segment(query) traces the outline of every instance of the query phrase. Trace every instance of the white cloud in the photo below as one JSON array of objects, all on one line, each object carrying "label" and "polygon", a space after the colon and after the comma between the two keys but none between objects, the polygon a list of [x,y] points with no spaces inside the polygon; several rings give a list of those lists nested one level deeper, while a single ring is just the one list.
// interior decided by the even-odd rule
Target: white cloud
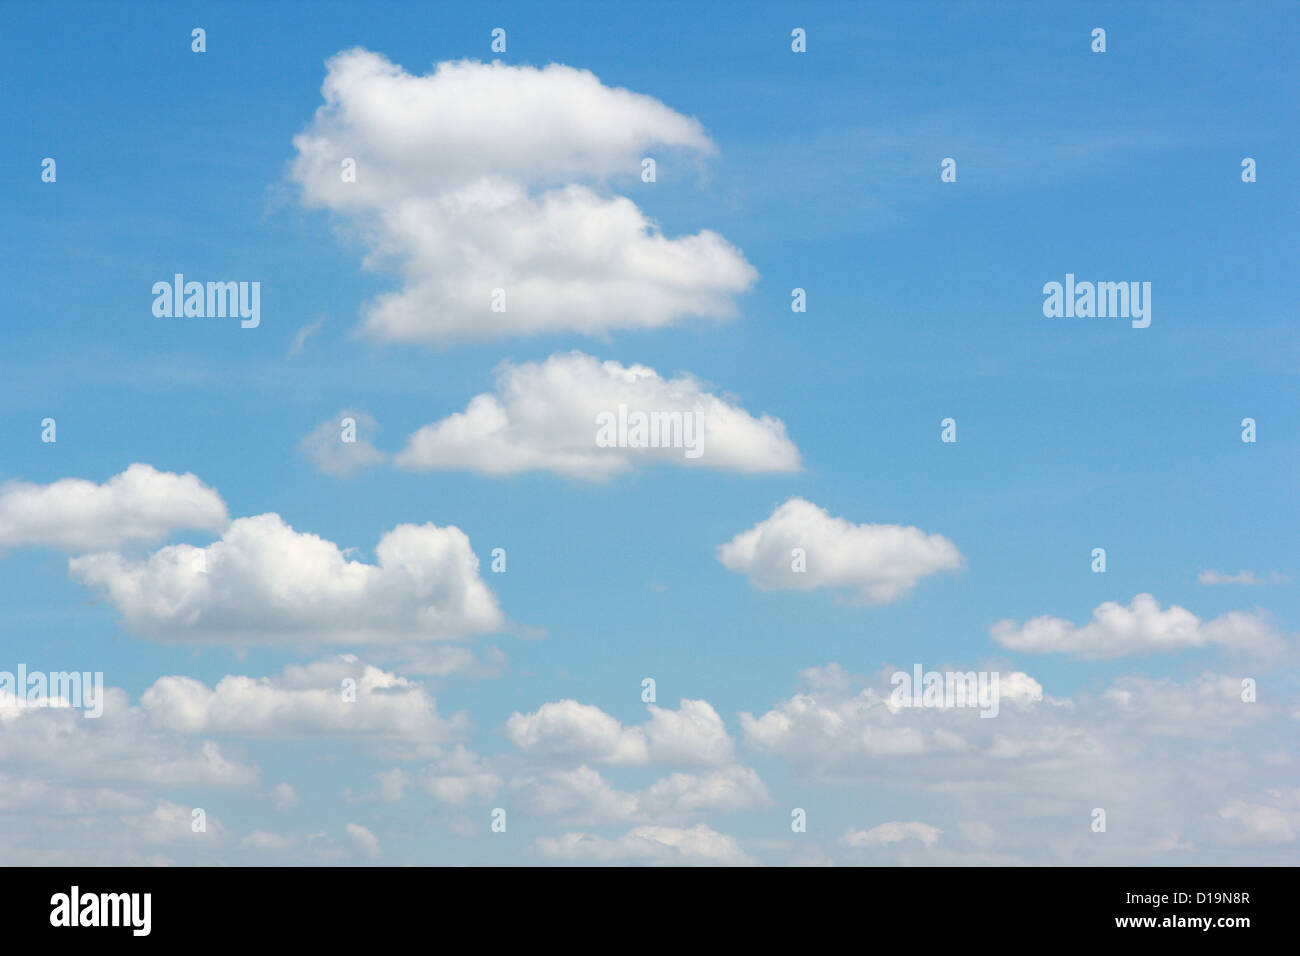
[{"label": "white cloud", "polygon": [[752,768],[737,764],[699,774],[678,772],[660,779],[639,794],[640,807],[654,818],[673,817],[703,812],[727,812],[768,805],[773,802],[765,785]]},{"label": "white cloud", "polygon": [[736,764],[700,773],[673,773],[640,790],[626,791],[615,788],[596,770],[584,764],[576,768],[518,775],[509,782],[510,790],[521,806],[534,815],[559,819],[567,825],[598,826],[608,824],[670,824],[695,821],[710,813],[724,813],[771,805],[772,799],[765,785],[752,768]]},{"label": "white cloud", "polygon": [[989,631],[997,643],[1008,649],[1028,653],[1068,653],[1084,659],[1108,659],[1127,655],[1170,652],[1218,644],[1236,651],[1264,656],[1276,654],[1285,647],[1285,640],[1264,614],[1234,611],[1206,623],[1186,609],[1174,604],[1163,610],[1152,594],[1135,595],[1128,607],[1110,601],[1096,607],[1089,623],[1081,627],[1061,618],[1040,616],[1021,625],[1009,619],[998,622]]},{"label": "white cloud", "polygon": [[[174,733],[278,739],[294,739],[323,736],[373,739],[411,752],[427,752],[464,734],[469,721],[463,713],[449,720],[438,715],[436,702],[418,683],[360,662],[354,655],[342,655],[305,665],[289,665],[280,676],[255,678],[228,674],[212,688],[188,676],[159,677],[141,696],[140,703],[156,726]],[[351,681],[346,696],[343,681]]]},{"label": "white cloud", "polygon": [[700,824],[690,828],[677,828],[660,826],[638,826],[615,840],[586,833],[568,833],[558,837],[539,837],[534,844],[538,852],[547,858],[570,861],[613,862],[635,862],[664,865],[745,865],[751,862],[733,837],[719,833],[706,825]]},{"label": "white cloud", "polygon": [[381,854],[380,845],[376,836],[366,827],[349,822],[345,827],[345,831],[363,855],[370,859],[377,859]]},{"label": "white cloud", "polygon": [[[346,847],[323,831],[304,834],[283,834],[259,829],[246,834],[240,841],[240,848],[257,853],[270,854],[281,858],[281,862],[293,862],[302,865],[336,864],[345,861],[349,855]],[[356,849],[369,856],[371,851],[378,852],[378,841],[366,828],[353,824],[347,824],[344,831],[352,841]]]},{"label": "white cloud", "polygon": [[[667,380],[648,366],[603,362],[579,352],[552,356],[542,363],[504,364],[496,370],[496,392],[473,396],[465,410],[417,430],[394,460],[400,466],[419,470],[469,469],[499,476],[540,469],[578,478],[603,479],[651,461],[745,472],[792,472],[802,469],[799,452],[786,435],[784,423],[765,414],[757,419],[736,404],[707,390],[705,385],[686,373]],[[597,444],[598,416],[605,412],[617,418],[621,404],[631,413],[676,415],[673,433],[660,429],[659,447],[602,447]],[[698,411],[701,429],[687,434],[687,416]],[[700,450],[697,456],[687,457],[690,447]]]},{"label": "white cloud", "polygon": [[[905,767],[919,779],[958,782],[966,773],[979,780],[1002,775],[1004,759],[1020,760],[1022,773],[1034,766],[1057,769],[1076,761],[1080,767],[1097,758],[1124,759],[1137,739],[1162,740],[1159,747],[1168,747],[1167,735],[1189,741],[1209,741],[1259,724],[1271,714],[1266,704],[1244,702],[1240,678],[1210,674],[1185,682],[1128,675],[1119,677],[1099,697],[1060,698],[1030,693],[1004,697],[996,719],[981,718],[979,707],[892,707],[886,673],[871,681],[851,677],[834,666],[812,669],[801,674],[803,689],[759,716],[740,713],[742,736],[748,747],[782,756],[815,775],[898,773]],[[1053,784],[1071,787],[1079,781],[1067,773]],[[1039,683],[1023,674],[1026,687]]]},{"label": "white cloud", "polygon": [[516,777],[510,784],[514,797],[528,813],[541,817],[558,818],[570,824],[599,826],[605,824],[638,822],[643,820],[638,795],[616,789],[595,770],[584,765],[572,769],[545,772],[537,775]]},{"label": "white cloud", "polygon": [[1251,586],[1260,585],[1267,583],[1281,583],[1287,581],[1287,577],[1276,572],[1270,572],[1264,575],[1257,575],[1253,570],[1242,570],[1234,574],[1227,574],[1212,570],[1206,570],[1198,573],[1198,583],[1205,585],[1239,584]]},{"label": "white cloud", "polygon": [[626,727],[597,707],[572,700],[544,703],[536,712],[528,714],[514,713],[506,723],[506,735],[519,750],[535,756],[566,760],[614,765],[640,765],[654,763],[721,765],[732,760],[733,745],[721,718],[707,702],[702,700],[681,700],[679,710],[673,711],[649,705],[650,719],[639,727]]},{"label": "white cloud", "polygon": [[1136,675],[1123,675],[1116,678],[1100,697],[1110,719],[1133,732],[1139,730],[1145,735],[1178,737],[1198,732],[1212,736],[1233,731],[1253,724],[1265,714],[1256,712],[1260,705],[1246,703],[1242,677],[1205,673],[1182,682],[1169,678],[1149,678]]},{"label": "white cloud", "polygon": [[1272,844],[1293,843],[1300,834],[1300,788],[1285,791],[1276,789],[1268,791],[1264,800],[1249,801],[1238,798],[1231,799],[1218,813],[1223,819],[1237,822],[1252,839]]},{"label": "white cloud", "polygon": [[[745,574],[753,585],[763,590],[810,590],[820,588],[849,589],[857,600],[875,604],[890,602],[908,593],[924,575],[961,568],[965,561],[955,545],[940,534],[929,534],[913,526],[852,524],[797,496],[778,507],[770,517],[718,547],[718,560],[730,570]],[[803,550],[805,571],[795,570],[794,548]]]},{"label": "white cloud", "polygon": [[566,699],[543,704],[536,712],[525,714],[515,712],[506,723],[506,735],[518,749],[535,754],[610,764],[640,764],[649,761],[643,734],[632,728],[624,728],[618,720],[595,706]]},{"label": "white cloud", "polygon": [[322,316],[309,323],[300,327],[291,343],[287,356],[292,356],[300,353],[308,338],[318,332],[323,325],[325,320]]},{"label": "white cloud", "polygon": [[141,561],[112,552],[70,559],[70,570],[80,581],[103,590],[132,632],[158,640],[311,646],[325,644],[413,645],[500,629],[504,621],[495,599],[478,574],[478,563],[467,536],[456,527],[402,524],[382,536],[375,550],[377,565],[347,559],[337,545],[313,534],[296,532],[274,513],[234,520],[221,539],[203,549],[181,544],[162,548]]},{"label": "white cloud", "polygon": [[240,844],[243,848],[261,851],[280,853],[292,848],[296,843],[295,838],[262,830],[256,830],[241,838]]},{"label": "white cloud", "polygon": [[297,790],[290,784],[282,781],[271,790],[270,795],[276,810],[287,810],[296,807],[300,802],[300,796]]},{"label": "white cloud", "polygon": [[159,472],[148,464],[136,463],[99,485],[83,479],[64,478],[46,486],[15,481],[0,485],[0,548],[34,545],[79,552],[120,547],[129,543],[157,543],[179,528],[219,532],[229,523],[226,507],[220,496],[194,475]]},{"label": "white cloud", "polygon": [[[1243,697],[1243,679],[1215,673],[1184,681],[1127,675],[1116,678],[1102,693],[1004,702],[996,719],[982,719],[976,707],[889,708],[888,672],[869,679],[852,677],[836,667],[805,672],[800,690],[760,715],[740,714],[743,743],[760,753],[780,757],[799,787],[827,786],[890,811],[924,808],[928,824],[965,833],[965,842],[936,844],[925,851],[930,863],[1050,863],[1078,865],[1234,860],[1245,863],[1266,861],[1259,829],[1271,826],[1283,834],[1278,814],[1256,808],[1286,809],[1283,803],[1258,798],[1256,781],[1294,777],[1294,762],[1267,762],[1293,729],[1286,718],[1294,704],[1275,681],[1257,703]],[[1087,824],[1091,807],[1105,808],[1113,831],[1123,826],[1124,841],[1094,834]]]},{"label": "white cloud", "polygon": [[938,843],[941,833],[939,828],[919,822],[888,822],[867,830],[862,830],[850,828],[841,839],[846,845],[857,848],[886,846],[899,843],[909,839],[918,841],[928,847],[933,847]]},{"label": "white cloud", "polygon": [[[378,432],[378,425],[373,416],[363,411],[344,409],[330,419],[322,422],[300,442],[299,447],[322,473],[344,476],[364,467],[382,462],[387,457],[374,446],[371,437]],[[343,422],[350,420],[349,442],[344,440],[345,429]]]},{"label": "white cloud", "polygon": [[[380,55],[356,48],[330,58],[322,91],[324,102],[308,128],[293,140],[298,153],[290,175],[301,185],[306,204],[331,209],[355,228],[371,250],[366,264],[400,269],[406,285],[369,303],[361,328],[370,335],[387,341],[440,342],[561,331],[601,335],[613,328],[661,327],[687,315],[726,317],[736,313],[732,296],[749,288],[758,275],[735,248],[711,230],[676,239],[666,238],[629,199],[596,191],[610,175],[640,173],[640,160],[652,145],[707,154],[715,149],[699,124],[650,97],[605,86],[591,73],[556,64],[541,68],[469,61],[443,62],[427,75],[413,76]],[[491,311],[492,290],[506,289],[506,311]],[[341,163],[356,160],[355,182],[344,182]]]},{"label": "white cloud", "polygon": [[[257,784],[259,771],[210,740],[198,740],[161,730],[118,688],[105,688],[102,716],[88,719],[79,708],[16,707],[11,695],[0,695],[0,843],[12,865],[158,865],[173,862],[170,852],[188,853],[192,859],[219,848],[223,827],[213,808],[229,798],[211,791],[249,790]],[[183,805],[162,795],[174,790],[189,794],[205,791],[206,832],[191,829],[193,805]]]},{"label": "white cloud", "polygon": [[424,791],[443,803],[455,806],[464,806],[476,801],[492,799],[504,784],[502,778],[490,769],[480,757],[459,744],[453,752],[443,757],[436,765],[425,770],[420,780],[420,785]]}]

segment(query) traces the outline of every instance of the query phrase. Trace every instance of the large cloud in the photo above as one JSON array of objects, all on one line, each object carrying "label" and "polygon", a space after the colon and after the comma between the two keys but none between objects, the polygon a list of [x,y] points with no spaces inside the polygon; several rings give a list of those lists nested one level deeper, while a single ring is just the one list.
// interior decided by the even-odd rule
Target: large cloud
[{"label": "large cloud", "polygon": [[1008,649],[1029,653],[1068,653],[1084,659],[1105,659],[1129,655],[1179,651],[1216,643],[1230,650],[1264,656],[1274,655],[1285,648],[1285,640],[1265,614],[1235,611],[1206,622],[1184,608],[1174,605],[1162,610],[1159,603],[1151,594],[1137,594],[1126,608],[1116,602],[1106,602],[1096,608],[1089,623],[1079,627],[1067,620],[1050,616],[1039,616],[1022,625],[1008,619],[998,622],[989,630],[995,641]]},{"label": "large cloud", "polygon": [[[801,498],[792,498],[777,508],[770,517],[718,547],[718,559],[727,569],[745,574],[754,585],[764,590],[807,590],[826,588],[850,590],[856,599],[868,603],[886,603],[907,594],[922,577],[939,571],[959,569],[965,561],[956,546],[948,538],[909,526],[864,524],[854,525]],[[797,570],[795,548],[803,551],[803,570]]]},{"label": "large cloud", "polygon": [[[689,374],[667,380],[645,365],[626,366],[577,352],[553,356],[541,363],[503,364],[497,371],[497,392],[473,397],[465,410],[415,431],[395,460],[398,465],[415,469],[470,469],[498,475],[541,469],[579,478],[602,479],[627,470],[638,463],[654,461],[748,472],[789,472],[801,469],[799,451],[786,436],[784,423],[766,415],[756,419],[737,405],[713,393]],[[612,415],[616,430],[620,406],[632,413],[676,415],[674,432],[659,429],[659,447],[626,447],[598,443],[598,416]],[[688,418],[698,412],[699,429],[687,433]]]},{"label": "large cloud", "polygon": [[500,629],[504,621],[495,599],[478,574],[478,563],[467,536],[456,527],[402,524],[383,535],[375,549],[376,565],[348,559],[336,544],[314,535],[293,530],[275,513],[234,520],[221,539],[203,549],[184,544],[165,547],[140,560],[112,552],[70,558],[70,572],[88,585],[102,588],[132,632],[161,641],[300,645],[342,644],[413,645]]},{"label": "large cloud", "polygon": [[[542,69],[467,61],[439,63],[432,73],[415,77],[376,53],[354,48],[330,58],[322,91],[324,102],[308,128],[293,141],[298,153],[291,171],[309,205],[333,209],[358,229],[371,249],[370,265],[394,263],[407,282],[400,291],[381,296],[367,307],[362,329],[379,340],[438,342],[560,331],[601,334],[613,328],[658,327],[689,315],[724,317],[735,313],[732,296],[749,288],[758,274],[726,240],[709,230],[675,240],[664,237],[630,200],[595,190],[609,175],[637,172],[646,149],[660,145],[709,154],[714,147],[697,121],[677,113],[651,97],[605,86],[589,72],[553,64]],[[356,160],[356,181],[345,182],[340,168],[345,159]],[[493,289],[506,290],[506,311],[492,311]]]},{"label": "large cloud", "polygon": [[135,542],[156,543],[178,528],[220,532],[229,522],[226,506],[219,495],[193,475],[161,472],[147,464],[136,463],[99,485],[85,479],[65,478],[46,486],[16,481],[0,485],[0,548],[34,545],[76,552],[115,548]]}]

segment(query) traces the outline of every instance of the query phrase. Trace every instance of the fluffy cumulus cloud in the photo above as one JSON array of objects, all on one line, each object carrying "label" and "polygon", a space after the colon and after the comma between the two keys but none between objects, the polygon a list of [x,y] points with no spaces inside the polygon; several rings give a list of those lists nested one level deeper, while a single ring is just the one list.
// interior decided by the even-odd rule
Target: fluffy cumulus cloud
[{"label": "fluffy cumulus cloud", "polygon": [[765,414],[756,418],[728,398],[715,394],[688,373],[667,380],[650,367],[600,360],[579,352],[552,356],[542,363],[504,364],[496,370],[496,392],[473,396],[465,410],[418,429],[395,459],[397,465],[417,470],[466,469],[497,475],[543,470],[578,478],[605,479],[642,463],[659,462],[744,472],[791,472],[801,470],[800,453],[786,435],[784,423]]},{"label": "fluffy cumulus cloud", "polygon": [[469,724],[464,713],[447,720],[438,714],[435,700],[418,683],[359,661],[355,655],[341,655],[306,665],[289,665],[280,676],[271,677],[225,676],[213,688],[188,676],[162,676],[141,695],[140,702],[155,726],[176,733],[253,738],[294,739],[310,737],[342,737],[363,739],[420,753],[461,736]]},{"label": "fluffy cumulus cloud", "polygon": [[[735,314],[733,296],[751,287],[758,275],[740,252],[711,230],[669,239],[630,201],[603,188],[610,176],[639,174],[641,159],[652,146],[702,156],[715,150],[700,124],[648,96],[605,86],[590,72],[555,64],[540,68],[464,60],[440,63],[427,75],[414,75],[378,54],[354,48],[328,60],[321,105],[308,128],[293,140],[297,153],[291,172],[307,204],[336,212],[369,247],[368,264],[400,271],[404,286],[367,304],[361,329],[377,339],[401,342],[441,342],[565,331],[599,335],[615,328],[657,328],[687,316],[726,317]],[[344,176],[344,160],[354,161],[355,176]],[[505,298],[494,311],[494,290],[503,290]]]},{"label": "fluffy cumulus cloud", "polygon": [[274,513],[234,520],[221,539],[204,548],[181,544],[165,547],[140,560],[113,551],[69,559],[73,576],[103,591],[132,632],[161,641],[312,646],[333,644],[412,645],[498,630],[504,622],[494,596],[478,574],[479,563],[467,536],[455,526],[401,524],[382,536],[375,550],[375,565],[348,559],[337,545],[315,535],[296,531]]},{"label": "fluffy cumulus cloud", "polygon": [[0,549],[28,545],[80,552],[117,548],[132,543],[157,543],[178,529],[220,532],[229,522],[226,506],[218,494],[192,474],[161,472],[147,464],[135,463],[102,484],[71,477],[46,485],[14,481],[0,485]]},{"label": "fluffy cumulus cloud", "polygon": [[[460,744],[417,772],[399,766],[374,774],[379,788],[371,795],[389,804],[424,794],[445,807],[482,812],[498,804],[511,807],[511,813],[546,824],[586,828],[635,827],[644,835],[661,829],[671,846],[649,845],[628,833],[618,838],[587,832],[544,838],[540,845],[546,855],[608,861],[709,862],[711,841],[701,838],[714,816],[772,807],[775,802],[756,770],[734,762],[734,745],[716,711],[704,701],[684,700],[677,711],[650,706],[650,718],[641,726],[627,727],[594,706],[566,700],[547,703],[532,714],[514,714],[504,729],[515,749],[484,758]],[[641,785],[626,790],[592,765],[637,778]],[[745,859],[728,839],[720,838],[724,859],[739,863]],[[670,767],[671,771],[646,783],[643,766]],[[463,830],[462,821],[451,820],[452,832]]]},{"label": "fluffy cumulus cloud", "polygon": [[849,591],[855,600],[875,604],[891,602],[908,593],[921,578],[937,572],[962,568],[965,560],[955,544],[941,534],[929,534],[915,527],[883,524],[852,524],[801,498],[793,498],[778,507],[771,516],[717,548],[718,559],[727,569],[745,574],[754,586],[764,590],[809,590],[825,588]]},{"label": "fluffy cumulus cloud", "polygon": [[1028,653],[1064,653],[1087,659],[1105,659],[1131,655],[1171,652],[1217,644],[1231,651],[1261,656],[1274,656],[1285,648],[1286,640],[1264,613],[1230,612],[1207,622],[1176,604],[1163,609],[1151,594],[1137,594],[1127,607],[1115,602],[1106,602],[1094,609],[1091,622],[1081,626],[1057,617],[1041,616],[1022,624],[1009,619],[998,622],[989,630],[995,641],[1008,649]]},{"label": "fluffy cumulus cloud", "polygon": [[528,714],[514,713],[506,723],[506,735],[519,750],[533,755],[571,761],[615,765],[667,764],[720,765],[730,762],[733,754],[733,743],[721,718],[706,700],[682,700],[677,711],[649,705],[650,719],[640,726],[626,727],[599,708],[572,700],[545,703],[536,711]]},{"label": "fluffy cumulus cloud", "polygon": [[640,826],[614,839],[588,833],[567,833],[558,837],[539,837],[534,845],[537,852],[548,859],[574,862],[635,863],[654,865],[745,865],[752,862],[733,837],[717,832],[703,823],[690,828],[678,828],[662,826]]}]

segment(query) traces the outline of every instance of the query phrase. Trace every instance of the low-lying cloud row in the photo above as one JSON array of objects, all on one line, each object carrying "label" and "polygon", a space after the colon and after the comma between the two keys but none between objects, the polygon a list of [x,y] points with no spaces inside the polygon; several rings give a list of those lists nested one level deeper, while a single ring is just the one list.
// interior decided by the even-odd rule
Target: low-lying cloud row
[{"label": "low-lying cloud row", "polygon": [[[311,533],[295,530],[274,513],[230,520],[222,497],[192,474],[176,475],[137,463],[100,485],[81,479],[64,478],[46,486],[14,481],[0,487],[0,540],[8,545],[77,550],[103,548],[69,558],[70,575],[108,598],[131,633],[157,641],[306,647],[348,645],[412,649],[504,630],[507,619],[483,578],[469,538],[456,526],[401,524],[382,535],[374,549],[374,564],[350,558],[339,545]],[[856,603],[881,604],[903,599],[923,578],[966,566],[961,550],[947,537],[907,525],[852,523],[796,496],[777,506],[770,516],[716,548],[717,561],[762,591],[830,591]],[[1058,653],[1092,660],[1211,647],[1257,659],[1280,659],[1294,644],[1265,611],[1231,611],[1206,622],[1178,604],[1163,609],[1151,594],[1137,594],[1127,606],[1111,601],[1098,606],[1086,625],[1044,614],[1022,624],[1008,618],[990,626],[991,639],[1007,650],[1029,654]],[[187,530],[215,531],[221,536],[207,545],[171,544],[142,555],[124,549]],[[615,368],[620,378],[653,378],[653,372]],[[469,660],[432,665],[449,671],[469,666]],[[555,399],[576,391],[553,382]]]}]

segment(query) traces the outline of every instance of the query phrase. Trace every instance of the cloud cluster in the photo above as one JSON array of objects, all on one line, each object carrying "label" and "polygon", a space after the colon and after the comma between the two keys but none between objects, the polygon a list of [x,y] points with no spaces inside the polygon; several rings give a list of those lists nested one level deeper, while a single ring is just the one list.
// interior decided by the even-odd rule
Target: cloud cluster
[{"label": "cloud cluster", "polygon": [[166,796],[203,790],[211,794],[251,789],[258,782],[259,770],[210,739],[198,739],[157,728],[143,708],[132,705],[127,693],[118,687],[106,687],[101,717],[88,720],[77,707],[16,707],[13,698],[0,695],[0,838],[10,865],[156,865],[172,862],[177,852],[201,859],[221,846],[223,827],[216,814],[207,815],[205,831],[192,830],[192,806],[183,806]]},{"label": "cloud cluster", "polygon": [[[736,313],[732,297],[750,287],[758,275],[739,252],[713,231],[669,239],[628,199],[598,190],[607,177],[638,172],[643,154],[654,145],[706,155],[715,149],[699,123],[648,96],[605,86],[590,72],[556,64],[540,68],[465,60],[441,63],[426,75],[412,75],[377,53],[354,48],[330,58],[322,90],[324,102],[306,130],[293,139],[297,154],[290,171],[308,205],[330,209],[362,236],[370,251],[368,265],[395,267],[405,279],[401,290],[380,296],[366,307],[361,329],[377,339],[398,342],[444,342],[563,331],[600,335],[612,329],[661,327],[685,316],[726,317]],[[494,311],[494,289],[506,293]],[[355,175],[345,175],[344,161],[352,161]]]},{"label": "cloud cluster", "polygon": [[576,768],[519,774],[511,779],[509,785],[513,799],[535,816],[558,819],[567,825],[595,826],[612,824],[680,822],[713,813],[725,813],[769,805],[772,801],[765,785],[753,769],[737,764],[698,773],[675,772],[636,792],[616,789],[596,770],[584,764]]},{"label": "cloud cluster", "polygon": [[[770,806],[774,800],[754,769],[734,762],[734,745],[719,715],[707,702],[684,700],[676,711],[649,705],[649,719],[641,726],[627,727],[595,706],[565,700],[546,703],[530,714],[514,713],[504,729],[515,750],[485,758],[459,746],[416,774],[399,767],[376,774],[381,801],[400,801],[413,788],[448,806],[486,808],[496,802],[528,817],[579,827],[625,826],[663,828],[665,833],[688,833],[682,827],[705,825],[707,817]],[[565,857],[572,853],[608,861],[646,859],[687,863],[710,862],[710,854],[687,849],[684,856],[671,847],[643,847],[637,838],[608,839],[587,833],[571,833],[559,838],[545,838],[536,846],[546,855]],[[592,765],[616,768],[667,766],[679,768],[637,789],[619,789]],[[723,853],[729,859],[740,861],[744,855]],[[736,848],[732,840],[717,836],[725,845]],[[694,847],[694,837],[683,837]]]},{"label": "cloud cluster", "polygon": [[[1101,693],[1062,698],[1024,693],[1003,702],[996,719],[982,719],[975,707],[890,707],[887,670],[872,678],[852,677],[836,666],[805,671],[798,691],[763,713],[739,715],[745,746],[783,760],[795,780],[870,795],[874,804],[901,807],[925,806],[929,825],[953,834],[927,843],[931,831],[897,825],[846,834],[840,844],[901,860],[911,836],[923,842],[927,863],[1119,863],[1182,862],[1190,848],[1201,857],[1261,862],[1258,852],[1267,832],[1285,840],[1294,809],[1281,796],[1266,797],[1283,781],[1295,781],[1294,759],[1277,749],[1278,738],[1293,734],[1291,707],[1272,683],[1272,705],[1255,696],[1254,682],[1223,674],[1205,674],[1186,682],[1129,675],[1117,678]],[[1089,814],[1096,807],[1107,812],[1111,834],[1091,830]]]}]

